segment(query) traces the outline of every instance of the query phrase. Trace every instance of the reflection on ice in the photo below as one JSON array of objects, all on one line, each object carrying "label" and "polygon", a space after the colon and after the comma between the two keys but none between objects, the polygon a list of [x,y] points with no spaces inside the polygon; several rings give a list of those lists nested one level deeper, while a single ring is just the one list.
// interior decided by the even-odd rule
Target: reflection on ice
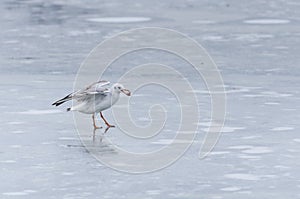
[{"label": "reflection on ice", "polygon": [[108,154],[112,155],[112,154],[116,153],[116,152],[113,145],[107,139],[105,136],[109,132],[110,128],[105,128],[107,129],[94,129],[91,133],[91,135],[84,136],[86,137],[81,136],[81,139],[84,145],[87,149],[87,150],[93,154]]}]

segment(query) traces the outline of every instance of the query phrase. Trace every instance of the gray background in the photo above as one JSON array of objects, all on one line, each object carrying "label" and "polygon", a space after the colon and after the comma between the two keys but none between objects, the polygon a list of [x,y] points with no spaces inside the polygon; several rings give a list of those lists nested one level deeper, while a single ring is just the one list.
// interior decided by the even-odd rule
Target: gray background
[{"label": "gray background", "polygon": [[[300,198],[299,165],[299,85],[299,36],[300,2],[296,0],[256,1],[208,1],[94,1],[52,1],[30,0],[26,1],[6,0],[0,3],[1,47],[0,72],[0,122],[1,137],[0,142],[0,198],[211,198]],[[196,90],[199,99],[200,117],[199,130],[194,144],[181,159],[169,167],[154,173],[138,175],[132,175],[115,171],[102,165],[87,152],[81,144],[75,128],[72,113],[65,113],[66,106],[59,108],[50,107],[52,102],[72,91],[74,79],[80,64],[91,50],[101,41],[121,31],[144,26],[153,26],[171,28],[184,33],[203,45],[216,62],[223,76],[228,99],[227,118],[223,134],[211,155],[202,161],[197,158],[199,150],[209,124],[210,102],[209,94],[203,82],[183,62],[172,56],[152,51],[128,55],[113,64],[106,75],[107,79],[114,81],[125,71],[133,65],[142,64],[154,61],[169,64],[181,69]],[[132,111],[133,116],[141,125],[148,122],[147,112],[149,104],[158,102],[155,93],[160,95],[171,114],[169,118],[167,131],[153,140],[136,140],[127,137],[117,128],[109,130],[100,144],[101,131],[97,132],[96,139],[105,155],[115,155],[104,139],[110,138],[116,145],[135,151],[150,151],[168,144],[174,135],[172,130],[178,123],[178,118],[174,116],[177,110],[172,105],[174,98],[159,88],[149,88],[142,91],[132,101],[137,104]],[[104,113],[113,124],[112,114],[108,111]],[[114,21],[108,21],[107,17],[119,17]],[[123,17],[136,17],[134,22]]]}]

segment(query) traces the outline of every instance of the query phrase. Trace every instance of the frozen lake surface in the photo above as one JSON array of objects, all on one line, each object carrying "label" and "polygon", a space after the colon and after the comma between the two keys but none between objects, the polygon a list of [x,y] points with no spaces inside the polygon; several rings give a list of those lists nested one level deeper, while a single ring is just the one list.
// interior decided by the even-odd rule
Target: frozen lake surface
[{"label": "frozen lake surface", "polygon": [[[170,1],[97,1],[79,1],[5,0],[0,3],[1,20],[0,99],[1,122],[0,157],[0,198],[131,198],[188,198],[234,199],[247,198],[300,198],[300,136],[299,131],[300,89],[300,29],[300,4],[297,0],[253,1],[212,1],[208,0]],[[80,65],[87,55],[97,44],[113,35],[125,30],[147,26],[171,28],[190,36],[204,46],[217,64],[223,76],[227,97],[227,116],[220,140],[210,155],[204,159],[198,159],[198,153],[209,125],[210,107],[210,98],[204,82],[187,69],[183,71],[193,86],[199,99],[200,118],[199,127],[195,141],[183,157],[167,168],[152,173],[136,175],[118,172],[99,163],[82,145],[76,131],[72,113],[65,113],[66,106],[55,108],[50,106],[54,101],[72,91],[74,80]],[[109,139],[117,145],[133,151],[149,152],[170,143],[174,135],[173,126],[178,123],[178,118],[172,114],[174,98],[157,90],[171,114],[167,125],[168,129],[156,138],[142,141],[126,136],[118,128],[110,129],[103,137],[102,130],[98,130],[95,136],[101,150],[106,154],[114,156],[114,152],[105,140]],[[114,82],[120,75],[118,69],[125,71],[134,65],[157,61],[179,68],[186,67],[183,63],[172,57],[149,51],[140,55],[133,54],[112,64],[111,73],[107,73],[105,77]],[[148,109],[148,102],[157,102],[157,98],[144,91],[132,97],[138,107]],[[139,124],[146,124],[149,120],[147,111],[132,109],[134,120]],[[113,124],[113,116],[108,110],[105,114]],[[93,140],[93,132],[91,128],[90,140]]]}]

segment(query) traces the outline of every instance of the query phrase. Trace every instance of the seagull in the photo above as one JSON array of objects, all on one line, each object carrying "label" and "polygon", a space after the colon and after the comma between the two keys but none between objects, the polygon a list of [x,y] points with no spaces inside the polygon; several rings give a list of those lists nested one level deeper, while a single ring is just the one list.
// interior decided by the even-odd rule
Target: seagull
[{"label": "seagull", "polygon": [[119,99],[121,92],[130,97],[131,93],[128,89],[125,89],[123,85],[119,83],[114,83],[109,89],[110,81],[101,80],[93,83],[88,86],[84,88],[74,92],[61,99],[56,101],[51,105],[58,106],[70,100],[76,100],[78,103],[67,109],[67,111],[76,111],[87,114],[92,114],[93,123],[94,129],[98,129],[103,127],[96,127],[95,116],[98,112],[107,126],[108,128],[116,126],[109,124],[101,112],[109,108],[115,104]]}]

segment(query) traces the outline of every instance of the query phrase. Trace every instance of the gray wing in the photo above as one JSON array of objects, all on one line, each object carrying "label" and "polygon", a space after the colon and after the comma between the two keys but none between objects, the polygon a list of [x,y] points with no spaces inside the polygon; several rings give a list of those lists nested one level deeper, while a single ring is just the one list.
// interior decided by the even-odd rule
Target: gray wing
[{"label": "gray wing", "polygon": [[78,101],[83,101],[87,99],[85,98],[95,97],[96,95],[98,96],[102,96],[100,95],[106,96],[109,92],[109,88],[105,87],[111,83],[107,81],[98,81],[100,82],[96,82],[90,85],[84,89],[82,89],[74,93],[72,99],[76,99]]},{"label": "gray wing", "polygon": [[79,101],[79,102],[81,101],[90,100],[90,99],[95,97],[100,98],[104,97],[110,93],[109,88],[105,87],[111,83],[102,79],[101,81],[95,82],[85,88],[79,90],[74,92],[59,100],[53,103],[52,105],[58,106],[63,103],[65,102],[73,99]]}]

